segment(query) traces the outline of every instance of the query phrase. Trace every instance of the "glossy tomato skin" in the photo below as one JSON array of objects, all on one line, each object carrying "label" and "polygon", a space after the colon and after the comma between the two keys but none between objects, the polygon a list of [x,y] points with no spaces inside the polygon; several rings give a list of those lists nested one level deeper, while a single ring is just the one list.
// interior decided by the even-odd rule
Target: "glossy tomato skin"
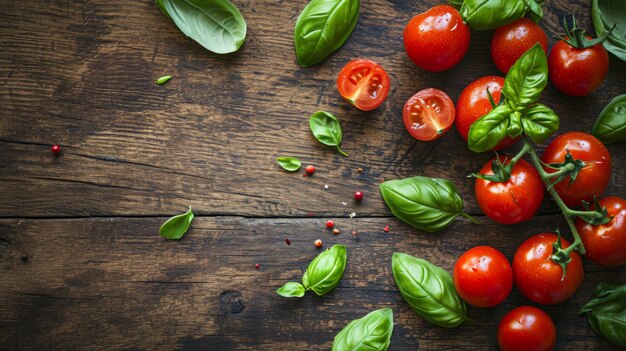
[{"label": "glossy tomato skin", "polygon": [[[497,76],[487,76],[478,79],[467,86],[462,92],[457,102],[455,123],[457,130],[464,140],[468,140],[469,131],[472,123],[489,112],[493,109],[487,93],[487,88],[492,96],[495,103],[498,104],[501,97],[501,91],[504,84],[504,78]],[[499,150],[507,148],[514,144],[519,138],[513,139],[508,136],[496,146],[493,150]]]},{"label": "glossy tomato skin", "polygon": [[458,11],[449,5],[438,5],[412,18],[404,29],[404,44],[407,54],[416,65],[428,71],[438,72],[447,70],[459,63],[468,51],[470,40],[470,29],[464,22]]},{"label": "glossy tomato skin", "polygon": [[508,260],[501,252],[494,248],[487,246],[477,246],[467,251],[461,255],[455,264],[453,272],[454,282],[456,290],[463,300],[476,307],[492,307],[498,305],[507,298],[511,291],[513,283],[513,277],[511,265]]},{"label": "glossy tomato skin", "polygon": [[[570,176],[554,185],[554,188],[566,205],[573,207],[577,207],[581,206],[583,200],[588,202],[592,201],[594,196],[598,196],[602,194],[609,182],[611,173],[611,158],[608,151],[602,142],[590,134],[579,132],[570,132],[558,136],[552,141],[546,149],[542,157],[542,161],[547,164],[554,163],[563,163],[568,150],[574,159],[582,160],[586,165],[579,172],[574,182],[570,184]],[[548,168],[544,169],[550,173],[556,171]]]},{"label": "glossy tomato skin", "polygon": [[576,219],[575,224],[581,238],[586,251],[585,256],[596,264],[606,267],[616,267],[626,264],[626,200],[616,196],[608,196],[599,200],[600,205],[607,208],[608,215],[613,217],[609,223],[600,225],[591,225],[579,218]]},{"label": "glossy tomato skin", "polygon": [[585,96],[590,94],[598,88],[604,80],[608,71],[609,63],[608,54],[601,43],[588,48],[578,49],[573,47],[561,39],[553,47],[550,52],[548,59],[549,75],[550,79],[557,89],[565,94],[573,96]]},{"label": "glossy tomato skin", "polygon": [[343,67],[338,76],[337,80],[337,84],[340,95],[347,101],[358,109],[365,111],[369,111],[374,109],[381,105],[386,99],[388,95],[390,87],[390,82],[389,77],[385,70],[379,65],[373,61],[366,59],[356,59],[351,61]]},{"label": "glossy tomato skin", "polygon": [[[572,260],[567,266],[565,278],[562,282],[562,269],[560,265],[552,261],[553,245],[557,240],[557,235],[552,233],[543,233],[532,237],[522,243],[518,248],[514,256],[512,265],[515,284],[520,291],[525,297],[534,302],[547,305],[560,303],[571,297],[581,285],[584,276],[581,257],[577,252],[571,252],[570,256]],[[566,248],[570,246],[569,242],[561,238],[562,247]]]},{"label": "glossy tomato skin", "polygon": [[493,36],[491,44],[491,55],[494,62],[498,69],[505,74],[509,71],[510,67],[527,51],[537,43],[539,43],[546,54],[547,54],[548,45],[546,33],[539,25],[529,18],[522,18],[514,22],[496,29]]},{"label": "glossy tomato skin", "polygon": [[454,121],[455,113],[454,104],[448,95],[439,89],[429,88],[418,92],[409,99],[406,103],[403,110],[403,121],[408,132],[416,139],[422,141],[431,141],[440,137],[450,129]]},{"label": "glossy tomato skin", "polygon": [[500,348],[504,351],[552,351],[556,343],[556,328],[550,316],[540,309],[530,306],[521,306],[514,309],[504,316],[499,325],[497,335]]},{"label": "glossy tomato skin", "polygon": [[[533,217],[543,201],[544,195],[544,185],[537,170],[529,163],[523,159],[520,159],[511,170],[511,176],[509,180],[505,182],[497,182],[476,178],[475,185],[475,192],[478,204],[483,212],[489,217],[498,223],[507,224],[515,224],[528,220]],[[492,159],[481,169],[480,174],[493,175],[492,164]],[[500,156],[500,161],[507,164],[510,162],[504,156]]]}]

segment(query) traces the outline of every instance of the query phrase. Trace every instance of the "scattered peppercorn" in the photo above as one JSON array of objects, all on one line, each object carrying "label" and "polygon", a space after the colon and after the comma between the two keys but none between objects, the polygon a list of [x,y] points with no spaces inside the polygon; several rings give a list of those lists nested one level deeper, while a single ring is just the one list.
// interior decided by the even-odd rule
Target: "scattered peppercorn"
[{"label": "scattered peppercorn", "polygon": [[61,147],[57,144],[53,144],[55,145],[52,145],[51,149],[52,153],[56,155],[60,153],[61,151]]},{"label": "scattered peppercorn", "polygon": [[364,172],[363,171],[363,168],[357,168],[357,172],[360,173]]},{"label": "scattered peppercorn", "polygon": [[316,170],[314,166],[312,165],[308,165],[307,167],[306,165],[305,172],[309,174],[313,174],[315,171]]},{"label": "scattered peppercorn", "polygon": [[333,231],[333,234],[337,235],[340,234],[340,230],[335,228]]},{"label": "scattered peppercorn", "polygon": [[258,269],[256,270],[260,269],[260,264],[256,263],[258,264],[255,264],[255,269]]},{"label": "scattered peppercorn", "polygon": [[355,229],[352,233],[352,234],[355,238],[358,234],[358,233]]},{"label": "scattered peppercorn", "polygon": [[358,191],[354,193],[354,199],[357,201],[361,201],[363,198],[363,193],[360,191]]},{"label": "scattered peppercorn", "polygon": [[286,237],[285,242],[288,246],[289,245],[291,244],[290,240],[287,238]]},{"label": "scattered peppercorn", "polygon": [[383,232],[389,232],[389,227],[390,226],[386,225],[383,230],[385,231]]},{"label": "scattered peppercorn", "polygon": [[328,220],[326,223],[326,227],[329,228],[333,228],[334,226],[334,222],[332,220]]},{"label": "scattered peppercorn", "polygon": [[320,248],[324,245],[323,244],[321,240],[319,239],[317,239],[314,243],[315,247]]}]

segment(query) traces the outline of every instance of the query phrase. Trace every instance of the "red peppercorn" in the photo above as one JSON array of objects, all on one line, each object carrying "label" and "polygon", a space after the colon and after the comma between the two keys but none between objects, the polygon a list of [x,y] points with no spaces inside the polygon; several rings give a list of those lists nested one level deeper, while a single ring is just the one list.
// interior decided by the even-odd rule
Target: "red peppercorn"
[{"label": "red peppercorn", "polygon": [[317,239],[314,243],[315,247],[320,248],[324,245],[323,244],[321,240],[319,239]]},{"label": "red peppercorn", "polygon": [[287,238],[286,237],[285,242],[288,246],[289,245],[291,244],[290,240]]},{"label": "red peppercorn", "polygon": [[363,193],[360,191],[358,191],[354,193],[354,199],[357,201],[361,201],[363,198]]},{"label": "red peppercorn", "polygon": [[333,234],[337,235],[340,234],[340,230],[335,228],[333,231]]},{"label": "red peppercorn", "polygon": [[312,165],[308,165],[307,167],[306,165],[305,172],[309,174],[313,174],[315,171],[316,170],[314,166]]},{"label": "red peppercorn", "polygon": [[52,144],[51,150],[55,155],[59,154],[61,152],[61,148],[58,144],[54,144],[53,146]]},{"label": "red peppercorn", "polygon": [[260,269],[260,264],[256,263],[258,264],[255,264],[255,269],[258,269],[256,270]]},{"label": "red peppercorn", "polygon": [[389,227],[390,226],[386,225],[383,230],[385,231],[383,232],[389,232]]},{"label": "red peppercorn", "polygon": [[329,228],[333,228],[334,226],[334,222],[332,220],[328,220],[326,223],[326,227]]}]

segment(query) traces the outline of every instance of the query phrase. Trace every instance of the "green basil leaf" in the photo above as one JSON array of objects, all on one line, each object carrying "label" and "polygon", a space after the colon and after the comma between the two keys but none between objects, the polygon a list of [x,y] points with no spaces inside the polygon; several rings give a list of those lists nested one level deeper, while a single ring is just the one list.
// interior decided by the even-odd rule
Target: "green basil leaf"
[{"label": "green basil leaf", "polygon": [[613,98],[605,108],[601,112],[592,129],[592,134],[606,144],[626,141],[626,94],[622,94]]},{"label": "green basil leaf", "polygon": [[525,4],[526,4],[527,8],[531,15],[531,17],[535,22],[539,22],[539,21],[543,16],[543,10],[540,4],[535,0],[524,0]]},{"label": "green basil leaf", "polygon": [[586,313],[588,321],[594,331],[605,338],[610,342],[619,346],[626,347],[626,284],[618,285],[601,283],[596,290],[593,299],[588,303],[583,306],[578,315]]},{"label": "green basil leaf", "polygon": [[430,232],[434,232],[442,229],[450,224],[458,215],[466,215],[462,212],[463,206],[463,201],[457,192],[453,183],[444,179],[417,176],[400,180],[386,181],[380,184],[380,190],[385,202],[396,217],[418,229]]},{"label": "green basil leaf", "polygon": [[385,351],[388,349],[393,330],[393,311],[389,308],[384,308],[369,313],[365,316],[349,323],[334,339],[331,351]]},{"label": "green basil leaf", "polygon": [[169,75],[168,75],[160,77],[156,80],[156,84],[161,85],[165,83],[171,79],[173,77]]},{"label": "green basil leaf", "polygon": [[449,273],[425,260],[413,257],[403,253],[394,253],[392,259],[392,270],[395,282],[403,297],[416,313],[434,325],[451,328],[459,325],[467,319],[465,303],[456,292],[452,279]]},{"label": "green basil leaf", "polygon": [[342,138],[342,131],[341,126],[337,118],[330,113],[323,111],[318,111],[311,116],[309,121],[312,133],[317,140],[323,144],[329,146],[336,147],[341,154],[347,157],[348,155],[339,148]]},{"label": "green basil leaf", "polygon": [[296,23],[294,33],[294,41],[298,63],[303,67],[311,66],[321,62],[332,53],[341,47],[350,35],[356,25],[359,14],[360,0],[312,0],[303,10],[299,16]]},{"label": "green basil leaf", "polygon": [[293,172],[298,170],[301,166],[301,162],[298,158],[292,157],[283,156],[277,158],[277,161],[282,168],[288,171]]},{"label": "green basil leaf", "polygon": [[626,61],[626,1],[622,0],[593,0],[592,5],[592,21],[597,37],[602,37],[615,26],[613,30],[602,44],[610,52],[623,61]]},{"label": "green basil leaf", "polygon": [[460,10],[460,13],[465,22],[474,30],[481,30],[494,29],[510,23],[524,16],[527,9],[525,2],[518,0],[465,0]]},{"label": "green basil leaf", "polygon": [[470,127],[468,138],[468,145],[471,150],[475,152],[484,152],[492,149],[507,136],[507,131],[510,125],[509,116],[513,112],[507,104],[499,105],[484,116],[475,121]]},{"label": "green basil leaf", "polygon": [[523,55],[518,60],[511,68],[506,76],[502,92],[506,97],[506,102],[513,110],[520,111],[528,107],[537,102],[547,83],[548,79],[548,68],[546,55],[541,46],[537,43]]},{"label": "green basil leaf", "polygon": [[521,120],[524,132],[534,143],[542,143],[544,141],[558,130],[560,122],[559,118],[551,109],[544,105],[539,103],[522,111],[522,118]]},{"label": "green basil leaf", "polygon": [[448,0],[449,5],[453,7],[458,10],[462,7],[464,0]]},{"label": "green basil leaf", "polygon": [[332,248],[321,253],[310,263],[302,278],[303,284],[306,290],[312,290],[318,295],[324,295],[334,288],[340,281],[346,266],[347,256],[346,247],[343,245],[333,245]]},{"label": "green basil leaf", "polygon": [[180,239],[187,231],[194,217],[191,207],[189,209],[186,213],[174,216],[169,219],[161,226],[159,231],[160,235],[166,238],[176,240]]},{"label": "green basil leaf", "polygon": [[300,297],[304,296],[305,292],[305,290],[304,286],[298,283],[294,282],[288,282],[278,289],[276,291],[278,294],[284,297]]},{"label": "green basil leaf", "polygon": [[220,54],[230,53],[238,50],[244,42],[247,28],[245,21],[236,7],[229,0],[155,0],[158,6],[176,25],[183,33],[197,42],[210,51]]}]

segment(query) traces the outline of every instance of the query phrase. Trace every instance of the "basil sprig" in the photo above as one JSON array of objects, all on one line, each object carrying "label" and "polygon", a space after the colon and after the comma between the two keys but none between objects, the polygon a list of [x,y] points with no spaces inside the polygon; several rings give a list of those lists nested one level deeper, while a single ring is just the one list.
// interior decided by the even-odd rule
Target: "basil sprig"
[{"label": "basil sprig", "polygon": [[311,66],[321,62],[332,53],[341,47],[350,35],[355,27],[358,19],[359,14],[360,0],[312,0],[303,10],[299,16],[296,23],[294,33],[294,39],[295,47],[298,63],[303,67]]},{"label": "basil sprig", "polygon": [[283,157],[278,157],[277,160],[278,164],[284,169],[290,172],[293,172],[298,170],[301,166],[301,162],[299,159],[294,157],[282,156]]},{"label": "basil sprig", "polygon": [[306,291],[312,290],[318,295],[324,295],[338,285],[344,272],[347,260],[347,251],[345,245],[333,245],[332,248],[321,253],[310,263],[302,278],[302,284],[294,282],[288,282],[276,291],[280,295],[286,297],[302,297]]},{"label": "basil sprig", "polygon": [[606,40],[602,42],[603,46],[610,52],[623,61],[626,61],[626,1],[622,0],[593,0],[591,9],[593,26],[597,37],[602,37],[608,34]]},{"label": "basil sprig", "polygon": [[430,232],[438,231],[449,225],[458,215],[469,216],[462,211],[463,201],[457,192],[453,183],[445,179],[416,176],[407,179],[386,181],[380,184],[380,190],[385,202],[396,217],[418,229]]},{"label": "basil sprig", "polygon": [[160,235],[168,239],[177,240],[181,238],[187,231],[194,217],[191,207],[189,207],[189,210],[185,213],[172,217],[169,219],[161,226],[159,231]]},{"label": "basil sprig", "polygon": [[311,116],[309,120],[310,128],[314,136],[318,141],[327,146],[336,147],[339,152],[344,156],[348,157],[348,154],[342,151],[339,146],[342,140],[342,129],[337,117],[336,117],[330,113],[323,111],[318,111]]},{"label": "basil sprig", "polygon": [[[533,19],[537,22],[543,15],[543,11],[540,5],[544,0],[464,0],[459,11],[463,19],[472,29],[477,30],[495,29],[521,18],[529,11]],[[458,6],[459,0],[449,1],[454,6]]]},{"label": "basil sprig", "polygon": [[339,333],[335,336],[331,351],[384,351],[388,349],[393,330],[393,311],[389,308],[383,308],[369,313],[363,317],[352,321]]},{"label": "basil sprig", "polygon": [[592,134],[604,143],[614,143],[626,141],[626,94],[622,94],[613,98],[605,108],[601,112],[592,129]]},{"label": "basil sprig", "polygon": [[394,253],[392,259],[392,270],[395,282],[403,297],[416,313],[429,322],[438,326],[451,328],[459,325],[467,319],[466,312],[466,305],[456,291],[450,274],[444,270],[423,259],[416,258],[403,253]]},{"label": "basil sprig", "polygon": [[594,331],[604,337],[612,343],[619,346],[626,347],[626,284],[611,284],[602,282],[598,285],[594,293],[593,299],[583,306],[578,315],[587,314],[588,321]]},{"label": "basil sprig", "polygon": [[247,28],[245,21],[236,7],[229,0],[156,0],[156,3],[164,14],[172,20],[183,33],[197,42],[210,51],[220,54],[235,52],[241,47],[245,39]]},{"label": "basil sprig", "polygon": [[559,118],[550,108],[537,102],[547,83],[548,77],[547,59],[545,53],[538,43],[523,55],[511,68],[506,77],[502,93],[505,97],[503,104],[498,106],[471,125],[468,138],[468,145],[471,150],[477,152],[482,152],[490,150],[500,143],[507,136],[514,138],[523,134],[536,143],[542,143],[559,128]]}]

